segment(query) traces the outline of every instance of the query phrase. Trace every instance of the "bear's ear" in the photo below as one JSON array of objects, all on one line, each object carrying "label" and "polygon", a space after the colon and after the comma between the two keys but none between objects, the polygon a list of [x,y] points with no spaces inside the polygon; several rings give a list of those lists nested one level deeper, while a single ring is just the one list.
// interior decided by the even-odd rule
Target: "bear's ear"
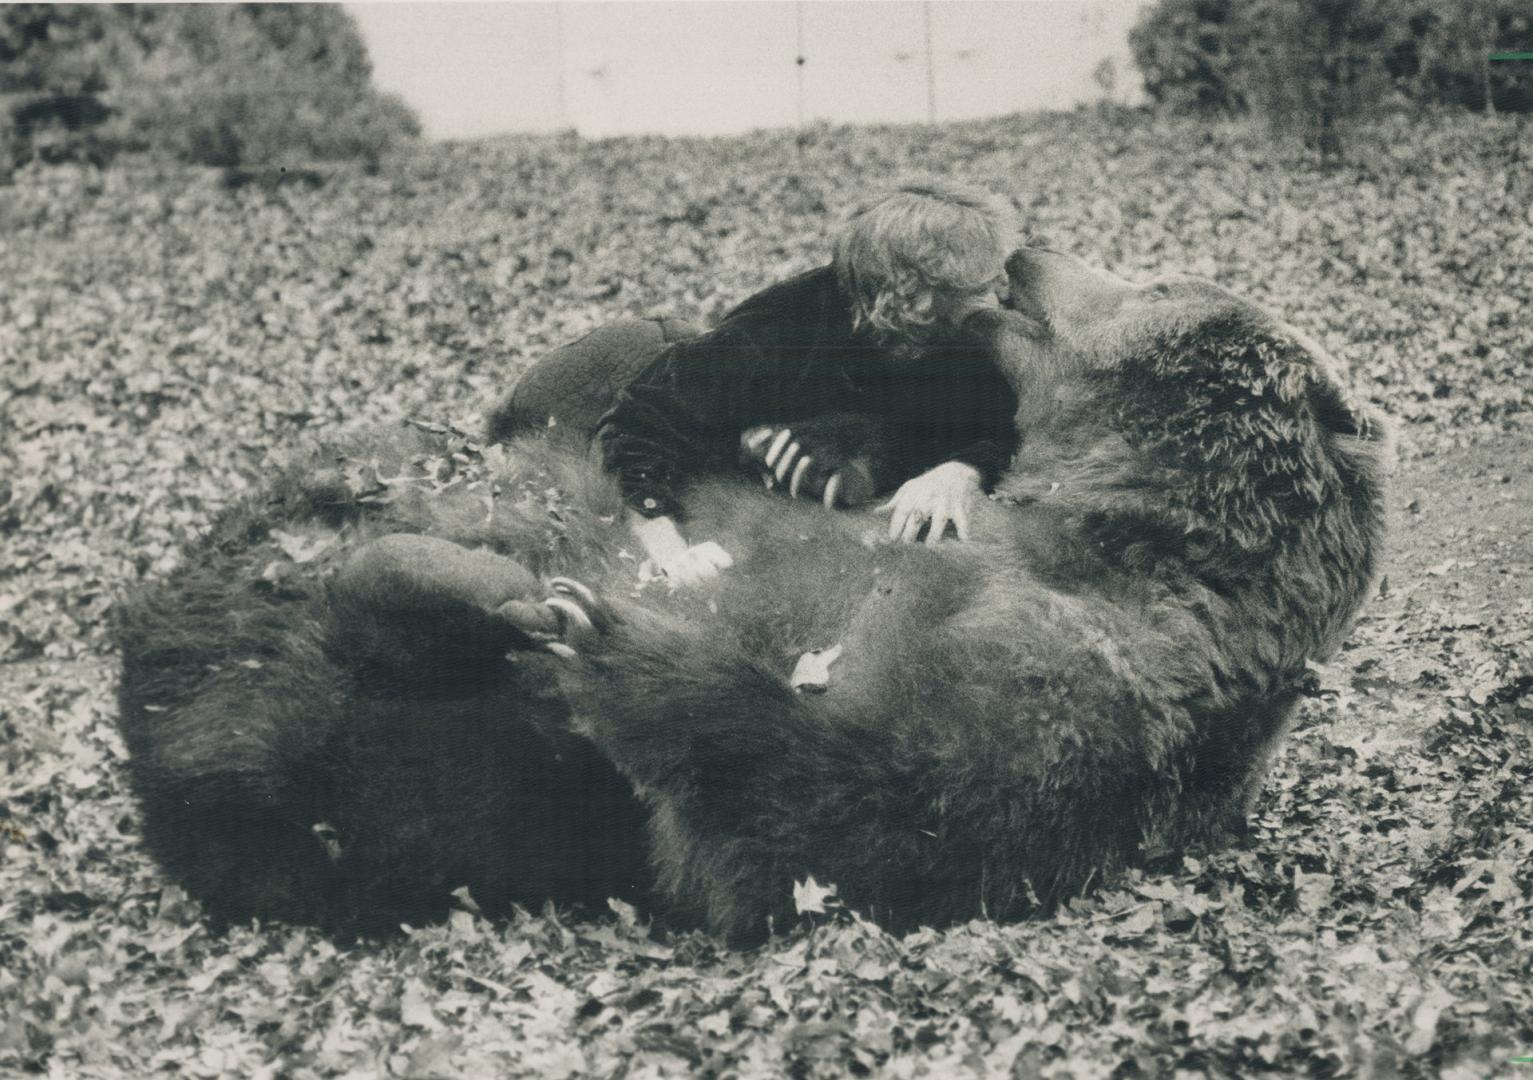
[{"label": "bear's ear", "polygon": [[1292,340],[1310,359],[1313,371],[1313,383],[1310,393],[1310,402],[1316,422],[1326,431],[1332,434],[1359,439],[1365,442],[1387,443],[1389,439],[1388,425],[1372,407],[1352,396],[1343,386],[1336,372],[1335,363],[1315,340],[1297,329],[1284,325],[1279,328],[1283,338]]},{"label": "bear's ear", "polygon": [[1101,403],[1114,402],[1111,423],[1160,476],[1166,498],[1183,514],[1189,531],[1205,530],[1248,549],[1262,548],[1323,505],[1339,480],[1327,454],[1316,394],[1328,380],[1307,352],[1293,340],[1276,337],[1246,318],[1239,317],[1200,326],[1162,339],[1109,374]]}]

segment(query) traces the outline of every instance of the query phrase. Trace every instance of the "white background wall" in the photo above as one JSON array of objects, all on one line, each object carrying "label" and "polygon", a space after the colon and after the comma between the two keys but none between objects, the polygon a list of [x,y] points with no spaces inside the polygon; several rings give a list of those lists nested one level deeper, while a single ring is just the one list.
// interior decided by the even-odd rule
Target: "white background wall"
[{"label": "white background wall", "polygon": [[[586,135],[644,132],[703,134],[792,125],[798,121],[797,36],[801,19],[804,39],[804,117],[851,122],[918,122],[927,119],[925,4],[908,0],[786,0],[630,2],[615,3],[348,3],[362,25],[382,87],[399,92],[419,110],[432,137],[457,137],[573,126]],[[938,120],[1002,114],[1026,109],[1066,107],[1101,95],[1090,74],[1103,57],[1116,57],[1120,98],[1137,96],[1138,81],[1127,59],[1126,34],[1144,0],[937,0],[929,5]]]}]

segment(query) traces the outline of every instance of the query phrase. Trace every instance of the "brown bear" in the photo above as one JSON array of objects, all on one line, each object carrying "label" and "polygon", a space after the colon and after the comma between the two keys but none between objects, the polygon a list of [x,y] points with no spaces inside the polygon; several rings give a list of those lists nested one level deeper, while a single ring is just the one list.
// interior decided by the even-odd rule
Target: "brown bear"
[{"label": "brown bear", "polygon": [[[305,457],[190,550],[183,571],[122,605],[122,722],[151,849],[220,915],[259,914],[365,930],[440,914],[460,884],[491,912],[514,902],[640,900],[744,938],[793,913],[793,882],[812,875],[893,928],[1025,915],[1074,894],[1155,840],[1175,843],[1215,833],[1237,815],[1290,715],[1305,662],[1335,649],[1363,599],[1381,556],[1383,443],[1377,422],[1345,400],[1322,355],[1257,309],[1202,281],[1133,287],[1052,252],[1023,250],[1011,262],[1015,313],[997,317],[993,339],[1018,389],[1023,449],[965,543],[931,547],[882,542],[879,519],[791,502],[751,484],[711,479],[687,494],[691,516],[732,548],[739,563],[708,588],[638,585],[617,491],[584,454],[538,438],[488,450],[450,434],[389,435]],[[840,648],[819,690],[794,686],[793,672],[807,651]]]},{"label": "brown bear", "polygon": [[[1135,857],[1144,845],[1212,837],[1240,814],[1293,710],[1304,665],[1338,648],[1377,572],[1383,527],[1385,446],[1379,422],[1346,400],[1323,355],[1258,309],[1207,282],[1185,279],[1135,287],[1054,252],[1024,249],[1011,261],[1014,301],[1037,328],[997,327],[1024,405],[1022,450],[970,545],[920,550],[890,548],[858,558],[855,519],[839,518],[843,564],[874,564],[872,590],[861,570],[834,573],[822,541],[810,563],[747,562],[740,575],[814,579],[818,595],[785,605],[725,606],[713,617],[560,588],[578,609],[577,659],[562,679],[582,731],[634,783],[651,811],[651,853],[665,894],[723,931],[747,936],[792,913],[792,883],[809,874],[894,930],[985,915],[1008,920],[1063,900]],[[786,677],[794,650],[835,645],[842,650],[823,693],[798,693]]]}]

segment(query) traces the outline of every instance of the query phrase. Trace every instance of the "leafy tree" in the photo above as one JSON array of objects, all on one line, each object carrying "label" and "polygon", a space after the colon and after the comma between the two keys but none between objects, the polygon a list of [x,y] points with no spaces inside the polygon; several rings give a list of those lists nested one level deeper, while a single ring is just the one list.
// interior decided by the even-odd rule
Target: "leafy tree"
[{"label": "leafy tree", "polygon": [[1246,49],[1245,30],[1238,19],[1235,0],[1163,0],[1147,10],[1130,32],[1129,42],[1133,58],[1143,77],[1146,92],[1152,100],[1176,112],[1211,114],[1245,112],[1247,103],[1239,82],[1239,64]]},{"label": "leafy tree", "polygon": [[1533,49],[1533,7],[1524,0],[1421,0],[1409,22],[1418,29],[1413,40],[1413,70],[1404,73],[1412,94],[1422,100],[1458,104],[1492,113],[1499,111],[1533,112],[1533,73],[1526,64],[1490,61],[1492,51]]},{"label": "leafy tree", "polygon": [[103,145],[92,130],[112,113],[99,97],[107,87],[106,74],[112,16],[109,8],[81,5],[18,4],[0,7],[0,176],[17,159],[35,155],[51,160],[67,157],[99,158]]},{"label": "leafy tree", "polygon": [[1533,42],[1533,11],[1523,0],[1161,0],[1146,10],[1130,34],[1130,47],[1151,99],[1175,112],[1259,113],[1331,154],[1338,150],[1343,123],[1368,116],[1392,94],[1424,104],[1454,105],[1488,110],[1533,111],[1533,74],[1526,65],[1493,63],[1488,54],[1499,49],[1527,49]]},{"label": "leafy tree", "polygon": [[1280,131],[1296,134],[1328,160],[1341,157],[1343,123],[1372,115],[1391,86],[1383,63],[1388,23],[1381,0],[1263,0],[1244,9],[1242,19],[1251,47],[1240,77],[1247,101]]},{"label": "leafy tree", "polygon": [[394,145],[419,133],[419,124],[402,101],[373,89],[371,62],[353,18],[337,5],[144,5],[96,6],[32,4],[0,8],[0,95],[4,95],[10,136],[20,157],[104,156],[100,148],[148,150],[179,159],[215,165],[257,165],[346,158],[376,159]]},{"label": "leafy tree", "polygon": [[0,95],[54,94],[67,96],[98,94],[107,89],[106,58],[110,50],[111,27],[122,17],[108,7],[89,5],[16,4],[0,7]]}]

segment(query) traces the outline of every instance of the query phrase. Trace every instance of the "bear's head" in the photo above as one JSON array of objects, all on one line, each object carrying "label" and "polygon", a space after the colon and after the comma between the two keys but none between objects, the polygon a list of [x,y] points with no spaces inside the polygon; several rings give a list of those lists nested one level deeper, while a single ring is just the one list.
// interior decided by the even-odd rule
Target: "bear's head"
[{"label": "bear's head", "polygon": [[1005,493],[1032,499],[1048,495],[1056,504],[1119,519],[1122,526],[1187,537],[1190,551],[1204,546],[1264,550],[1373,481],[1386,454],[1381,423],[1371,410],[1348,399],[1328,359],[1318,346],[1249,302],[1206,280],[1178,275],[1137,285],[1056,251],[1024,247],[1008,261],[1013,317],[997,348],[1018,387],[1023,446]]},{"label": "bear's head", "polygon": [[1150,340],[1184,334],[1216,323],[1256,331],[1265,320],[1257,309],[1212,282],[1187,275],[1170,275],[1139,285],[1062,253],[1044,248],[1024,248],[1013,253],[1007,265],[1011,289],[1010,306],[1040,322],[1055,345],[1088,364],[1120,362],[1126,352]]}]

